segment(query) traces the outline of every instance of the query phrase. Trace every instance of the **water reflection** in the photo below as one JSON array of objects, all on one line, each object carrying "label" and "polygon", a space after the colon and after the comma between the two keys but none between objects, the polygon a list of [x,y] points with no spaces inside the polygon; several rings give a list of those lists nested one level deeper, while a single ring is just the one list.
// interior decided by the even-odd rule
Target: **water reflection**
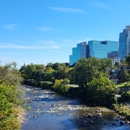
[{"label": "water reflection", "polygon": [[[76,99],[76,100],[64,97],[59,95],[52,91],[48,90],[40,90],[42,89],[27,86],[25,89],[26,93],[26,94],[25,98],[29,99],[27,101],[30,106],[31,106],[31,110],[27,112],[26,116],[27,120],[22,126],[21,130],[128,130],[130,129],[130,125],[126,124],[121,126],[119,118],[116,118],[116,113],[106,108],[96,107],[92,107],[84,105],[81,101]],[[101,115],[98,114],[101,113]]]}]

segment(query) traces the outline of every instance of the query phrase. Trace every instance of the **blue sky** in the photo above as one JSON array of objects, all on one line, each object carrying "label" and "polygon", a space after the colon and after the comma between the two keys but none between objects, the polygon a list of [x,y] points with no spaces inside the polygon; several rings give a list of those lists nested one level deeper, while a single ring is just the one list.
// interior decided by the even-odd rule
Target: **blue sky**
[{"label": "blue sky", "polygon": [[13,61],[17,63],[18,68],[25,63],[26,64],[34,63],[35,64],[46,64],[50,62],[69,62],[69,57],[72,53],[72,48],[77,46],[76,44],[84,41],[93,40],[111,40],[118,41],[119,37],[119,33],[126,27],[124,26],[130,25],[130,0],[0,0],[0,56],[1,64],[9,63]]}]

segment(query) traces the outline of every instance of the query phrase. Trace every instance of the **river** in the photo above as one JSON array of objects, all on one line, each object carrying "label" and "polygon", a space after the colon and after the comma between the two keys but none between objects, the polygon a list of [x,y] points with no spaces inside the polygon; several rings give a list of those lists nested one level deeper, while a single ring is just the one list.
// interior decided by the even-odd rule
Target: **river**
[{"label": "river", "polygon": [[24,98],[26,99],[27,103],[31,108],[31,109],[26,112],[25,121],[25,123],[21,125],[21,130],[130,130],[130,124],[125,123],[124,125],[120,125],[121,120],[115,112],[106,108],[102,107],[91,107],[86,105],[81,101],[77,99],[75,99],[67,98],[58,94],[53,91],[49,90],[43,90],[39,88],[28,86],[20,86],[25,89],[25,94]]}]

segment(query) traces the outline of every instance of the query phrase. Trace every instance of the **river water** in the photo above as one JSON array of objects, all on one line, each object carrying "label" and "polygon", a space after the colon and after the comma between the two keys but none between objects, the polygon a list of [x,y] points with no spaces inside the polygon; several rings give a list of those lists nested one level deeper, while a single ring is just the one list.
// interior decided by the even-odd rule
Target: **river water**
[{"label": "river water", "polygon": [[50,90],[41,90],[43,89],[27,86],[20,86],[25,89],[25,98],[27,102],[27,104],[32,108],[26,112],[26,114],[25,119],[26,117],[25,123],[21,125],[21,130],[130,130],[130,124],[128,124],[120,125],[121,120],[115,112],[106,108],[102,107],[91,107],[86,105],[81,101],[77,99],[75,99],[67,98],[56,93]]}]

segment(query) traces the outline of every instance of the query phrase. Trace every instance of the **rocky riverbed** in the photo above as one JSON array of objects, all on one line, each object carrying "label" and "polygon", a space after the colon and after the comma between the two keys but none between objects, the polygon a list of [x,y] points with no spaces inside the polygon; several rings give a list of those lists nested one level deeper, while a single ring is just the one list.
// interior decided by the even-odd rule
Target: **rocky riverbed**
[{"label": "rocky riverbed", "polygon": [[130,125],[129,121],[125,120],[125,117],[120,116],[112,110],[108,109],[104,107],[100,107],[96,106],[97,107],[91,107],[86,105],[81,101],[77,99],[73,99],[67,98],[56,93],[50,90],[42,90],[42,89],[29,86],[20,86],[25,89],[25,98],[27,102],[26,104],[27,108],[31,107],[30,111],[29,109],[27,110],[25,118],[26,118],[25,122],[21,125],[21,130],[130,130]]}]

